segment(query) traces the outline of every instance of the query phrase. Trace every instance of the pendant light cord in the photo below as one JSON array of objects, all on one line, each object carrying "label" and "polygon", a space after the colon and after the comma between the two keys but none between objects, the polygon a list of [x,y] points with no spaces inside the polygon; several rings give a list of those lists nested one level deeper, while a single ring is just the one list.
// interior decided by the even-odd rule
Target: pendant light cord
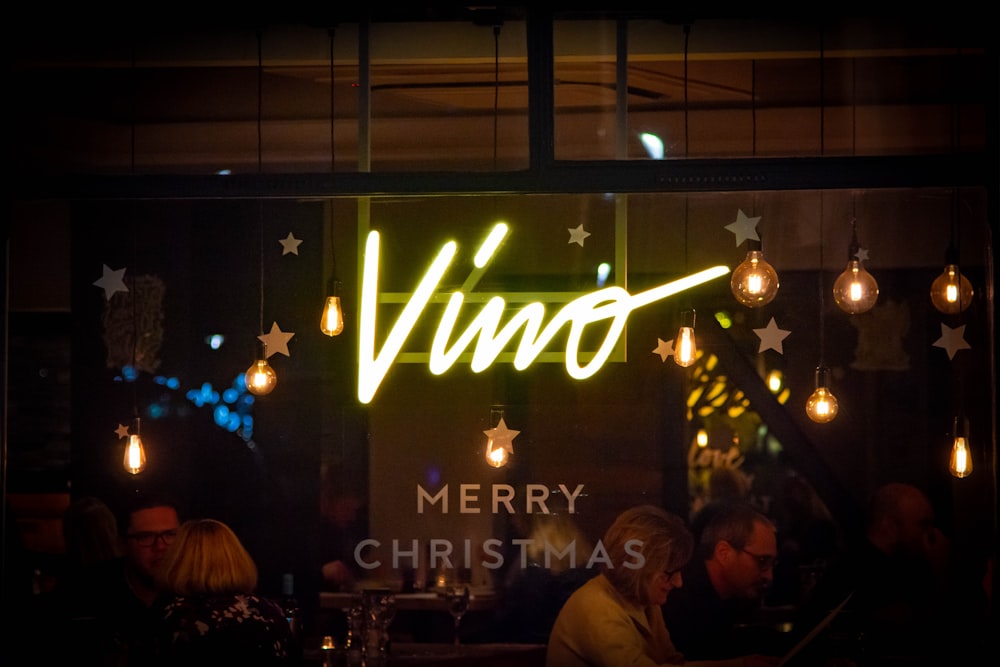
[{"label": "pendant light cord", "polygon": [[[262,32],[257,31],[257,54],[258,58],[257,79],[257,154],[258,182],[262,176],[262,103],[263,69],[262,58]],[[258,194],[258,220],[259,242],[259,323],[260,333],[263,334],[264,282],[263,201],[262,197]]]},{"label": "pendant light cord", "polygon": [[819,315],[819,364],[821,367],[825,365],[824,357],[825,345],[825,311],[824,266],[824,198],[822,191],[820,194],[820,204],[819,227],[820,236],[819,251],[819,279],[818,283]]},{"label": "pendant light cord", "polygon": [[[331,176],[335,174],[336,155],[335,150],[335,53],[335,27],[331,27],[328,32],[329,36],[330,97],[330,142]],[[331,266],[328,284],[328,295],[335,296],[339,295],[336,261],[332,204],[331,199],[330,212],[331,223],[330,230],[330,256]]]},{"label": "pendant light cord", "polygon": [[498,167],[498,126],[499,104],[499,37],[502,25],[498,22],[493,25],[494,45],[494,89],[493,112],[493,170],[496,171]]},{"label": "pendant light cord", "polygon": [[[132,319],[132,349],[131,353],[132,379],[133,419],[138,418],[137,381],[138,377],[137,354],[138,327],[136,302],[138,297],[137,284],[137,255],[136,220],[134,198],[131,207],[132,215],[132,287],[129,295],[131,303]],[[131,50],[130,69],[131,109],[130,142],[130,162],[129,173],[130,177],[135,177],[136,151],[137,91],[136,62],[135,45],[133,41]]]}]

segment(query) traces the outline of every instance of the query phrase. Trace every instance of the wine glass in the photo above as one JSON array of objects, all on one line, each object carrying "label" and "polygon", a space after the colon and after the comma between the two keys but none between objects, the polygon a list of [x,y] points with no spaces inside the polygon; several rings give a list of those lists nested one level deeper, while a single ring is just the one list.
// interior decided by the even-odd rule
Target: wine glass
[{"label": "wine glass", "polygon": [[445,591],[445,596],[447,603],[447,607],[454,620],[454,643],[456,646],[460,644],[460,627],[461,619],[469,608],[470,592],[468,587],[452,586]]}]

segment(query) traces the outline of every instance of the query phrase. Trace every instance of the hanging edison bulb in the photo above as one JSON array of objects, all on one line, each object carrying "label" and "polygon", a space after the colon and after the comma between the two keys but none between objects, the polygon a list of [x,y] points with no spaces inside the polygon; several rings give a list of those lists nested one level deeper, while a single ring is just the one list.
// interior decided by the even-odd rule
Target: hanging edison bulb
[{"label": "hanging edison bulb", "polygon": [[273,390],[277,382],[277,375],[267,361],[266,343],[261,342],[261,347],[260,356],[247,370],[244,377],[247,388],[249,392],[255,395],[267,395]]},{"label": "hanging edison bulb", "polygon": [[933,305],[940,312],[946,314],[958,314],[967,309],[972,300],[974,292],[970,281],[960,271],[957,262],[949,261],[942,272],[932,283],[930,290],[930,298]]},{"label": "hanging edison bulb", "polygon": [[131,474],[136,475],[142,472],[146,466],[146,457],[143,444],[140,433],[140,419],[136,417],[129,432],[128,441],[124,451],[123,464],[124,469]]},{"label": "hanging edison bulb", "polygon": [[521,432],[507,427],[503,414],[503,410],[494,407],[491,411],[491,423],[495,415],[500,415],[499,420],[495,427],[482,431],[488,437],[485,456],[487,464],[495,468],[501,468],[509,462],[513,454],[513,447],[512,440]]},{"label": "hanging edison bulb", "polygon": [[953,430],[953,442],[949,462],[949,471],[954,477],[961,478],[969,476],[973,470],[973,464],[969,447],[968,428],[968,424],[967,420],[960,420],[957,416],[954,421]]},{"label": "hanging edison bulb", "polygon": [[778,276],[771,264],[766,261],[760,248],[750,247],[745,258],[734,270],[731,277],[731,289],[734,296],[741,304],[753,308],[761,307],[771,302],[776,296],[779,286]]},{"label": "hanging edison bulb", "polygon": [[856,229],[852,226],[852,239],[848,253],[848,261],[845,269],[836,279],[833,289],[833,294],[836,304],[844,311],[850,314],[858,314],[866,312],[874,306],[879,292],[877,281],[864,267],[859,255],[860,246],[857,241]]},{"label": "hanging edison bulb", "polygon": [[340,297],[338,296],[327,296],[325,306],[321,318],[320,328],[323,333],[328,336],[336,336],[343,332],[344,326],[344,320]]},{"label": "hanging edison bulb", "polygon": [[836,417],[838,410],[838,401],[829,388],[829,369],[821,366],[816,369],[815,376],[815,391],[808,397],[806,405],[806,413],[811,420],[818,423],[826,423],[831,421]]},{"label": "hanging edison bulb", "polygon": [[697,355],[697,347],[695,337],[695,312],[693,309],[682,313],[683,322],[674,341],[674,353],[673,357],[676,364],[683,367],[688,367],[695,363]]}]

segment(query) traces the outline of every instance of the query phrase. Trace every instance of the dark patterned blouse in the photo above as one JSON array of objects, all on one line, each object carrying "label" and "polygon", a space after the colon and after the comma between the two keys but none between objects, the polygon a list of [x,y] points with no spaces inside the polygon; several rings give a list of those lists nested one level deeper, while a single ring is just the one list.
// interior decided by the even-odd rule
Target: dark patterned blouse
[{"label": "dark patterned blouse", "polygon": [[282,609],[275,601],[250,594],[244,595],[201,597],[189,597],[177,596],[163,602],[160,620],[151,645],[152,658],[157,664],[190,666],[194,664],[241,665],[287,665],[291,639],[290,628]]}]

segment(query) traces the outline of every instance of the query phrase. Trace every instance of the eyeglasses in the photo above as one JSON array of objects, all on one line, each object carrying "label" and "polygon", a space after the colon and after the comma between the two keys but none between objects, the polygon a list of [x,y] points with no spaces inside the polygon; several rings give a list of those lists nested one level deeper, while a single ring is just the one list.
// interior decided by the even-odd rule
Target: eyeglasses
[{"label": "eyeglasses", "polygon": [[175,528],[171,530],[163,531],[159,532],[147,531],[127,534],[127,538],[134,540],[139,546],[146,547],[151,547],[159,540],[165,545],[170,545],[174,540],[178,532]]},{"label": "eyeglasses", "polygon": [[763,572],[773,568],[777,562],[777,556],[769,554],[758,554],[742,548],[739,548],[738,550],[752,557],[755,561],[760,571]]}]

